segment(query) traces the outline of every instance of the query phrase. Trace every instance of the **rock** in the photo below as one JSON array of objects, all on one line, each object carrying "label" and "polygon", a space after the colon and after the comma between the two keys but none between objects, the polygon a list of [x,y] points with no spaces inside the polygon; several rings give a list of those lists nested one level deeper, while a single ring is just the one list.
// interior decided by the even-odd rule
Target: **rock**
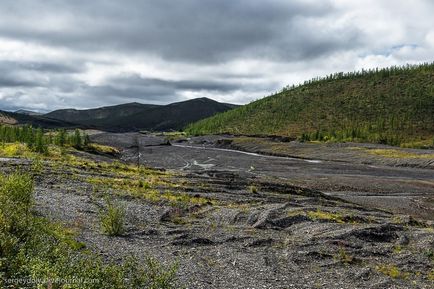
[{"label": "rock", "polygon": [[413,218],[412,216],[408,215],[399,215],[395,217],[396,220],[399,224],[406,225],[416,226],[423,225],[423,223]]},{"label": "rock", "polygon": [[357,272],[354,277],[356,278],[354,279],[360,279],[365,281],[369,279],[372,273],[372,269],[370,268],[363,268]]},{"label": "rock", "polygon": [[253,225],[254,228],[264,229],[270,227],[268,226],[273,225],[272,223],[272,219],[276,217],[277,213],[277,211],[273,209],[269,210],[267,210],[259,215],[258,219]]},{"label": "rock", "polygon": [[173,229],[175,230],[170,230],[166,232],[166,235],[176,235],[185,234],[189,232],[188,230],[182,229]]},{"label": "rock", "polygon": [[310,221],[310,220],[307,216],[303,215],[296,215],[294,216],[286,217],[278,219],[272,221],[272,224],[276,227],[284,229],[289,227],[295,224],[303,222]]},{"label": "rock", "polygon": [[174,216],[180,216],[182,213],[181,209],[177,208],[167,208],[162,214],[159,219],[161,223],[162,222],[167,222],[171,221]]},{"label": "rock", "polygon": [[247,244],[246,243],[246,247],[257,247],[268,246],[274,243],[274,240],[271,238],[267,238],[269,239],[258,239],[251,242]]},{"label": "rock", "polygon": [[397,242],[397,244],[405,246],[409,244],[410,240],[408,236],[404,234],[400,236]]},{"label": "rock", "polygon": [[397,234],[396,231],[401,231],[403,226],[399,226],[390,224],[385,224],[379,226],[361,229],[355,230],[349,234],[352,235],[364,241],[371,242],[390,242],[399,238]]},{"label": "rock", "polygon": [[171,244],[174,245],[190,246],[201,245],[203,246],[208,245],[212,245],[215,243],[209,239],[205,238],[194,238],[192,239],[186,239],[188,240],[183,239],[172,241]]},{"label": "rock", "polygon": [[170,221],[172,210],[173,209],[169,208],[165,210],[162,214],[159,219],[161,223],[162,222],[165,222]]}]

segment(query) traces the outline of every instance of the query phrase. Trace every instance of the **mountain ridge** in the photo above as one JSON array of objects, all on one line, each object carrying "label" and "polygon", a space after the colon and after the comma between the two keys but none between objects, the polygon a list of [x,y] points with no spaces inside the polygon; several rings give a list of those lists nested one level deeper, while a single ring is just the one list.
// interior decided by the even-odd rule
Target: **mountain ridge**
[{"label": "mountain ridge", "polygon": [[78,127],[76,124],[65,121],[58,120],[46,118],[41,115],[32,115],[19,113],[15,112],[11,112],[0,110],[0,124],[13,125],[29,125],[46,128],[52,129],[65,128],[74,128]]},{"label": "mountain ridge", "polygon": [[39,116],[44,114],[42,113],[41,113],[29,110],[23,109],[18,109],[20,110],[16,110],[15,113],[26,115],[33,116]]},{"label": "mountain ridge", "polygon": [[190,123],[213,115],[219,112],[223,112],[231,109],[237,106],[232,104],[222,103],[204,97],[163,105],[147,104],[143,104],[135,102],[111,106],[83,110],[71,109],[66,109],[56,110],[43,115],[45,118],[71,122],[87,127],[109,131],[121,132],[128,131],[149,130],[153,131],[174,130],[180,130]]}]

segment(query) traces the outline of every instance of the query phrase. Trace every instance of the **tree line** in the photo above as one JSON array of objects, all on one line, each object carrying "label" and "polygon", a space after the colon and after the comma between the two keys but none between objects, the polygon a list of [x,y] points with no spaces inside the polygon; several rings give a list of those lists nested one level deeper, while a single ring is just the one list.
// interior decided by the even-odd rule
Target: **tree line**
[{"label": "tree line", "polygon": [[340,80],[347,79],[367,78],[379,80],[394,76],[408,74],[431,73],[434,68],[434,63],[427,62],[419,64],[408,64],[400,66],[394,66],[382,68],[364,69],[358,71],[342,72],[338,72],[328,75],[315,77],[311,79],[305,81],[299,84],[288,85],[283,88],[279,92],[275,92],[274,95],[304,86],[323,82]]},{"label": "tree line", "polygon": [[48,154],[48,145],[57,145],[61,147],[70,146],[79,149],[83,148],[89,144],[89,137],[86,133],[82,132],[78,129],[71,133],[63,129],[52,131],[47,131],[41,128],[35,128],[29,125],[19,126],[0,125],[0,143],[13,143],[17,142],[26,144],[31,150],[40,153]]}]

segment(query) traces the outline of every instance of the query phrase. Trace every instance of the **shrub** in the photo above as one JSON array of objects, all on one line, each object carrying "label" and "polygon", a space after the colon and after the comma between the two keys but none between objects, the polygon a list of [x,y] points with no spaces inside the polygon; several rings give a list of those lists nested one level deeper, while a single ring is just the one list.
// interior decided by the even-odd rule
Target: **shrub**
[{"label": "shrub", "polygon": [[36,156],[32,161],[31,169],[34,174],[41,174],[44,168],[44,164],[41,158],[42,157]]},{"label": "shrub", "polygon": [[258,193],[258,188],[256,186],[252,185],[249,187],[249,190],[250,192],[255,194]]},{"label": "shrub", "polygon": [[378,270],[378,271],[394,279],[408,279],[408,278],[410,274],[409,272],[404,272],[400,270],[397,266],[393,265],[380,265],[375,268]]},{"label": "shrub", "polygon": [[125,231],[124,227],[125,217],[125,209],[122,205],[117,203],[112,203],[114,202],[106,198],[106,206],[105,210],[101,212],[100,219],[102,232],[110,236],[121,236]]}]

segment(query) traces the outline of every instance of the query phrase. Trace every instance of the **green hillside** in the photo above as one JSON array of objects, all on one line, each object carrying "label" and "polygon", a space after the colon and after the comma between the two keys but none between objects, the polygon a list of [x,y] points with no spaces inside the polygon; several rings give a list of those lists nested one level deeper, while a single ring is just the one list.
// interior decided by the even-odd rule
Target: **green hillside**
[{"label": "green hillside", "polygon": [[400,145],[421,143],[422,144],[433,145],[434,127],[434,63],[414,66],[395,67],[347,73],[339,73],[307,81],[302,85],[284,88],[281,92],[243,106],[194,123],[186,128],[187,132],[194,135],[203,134],[218,134],[225,133],[247,135],[278,135],[296,137],[302,140],[364,141]]}]

